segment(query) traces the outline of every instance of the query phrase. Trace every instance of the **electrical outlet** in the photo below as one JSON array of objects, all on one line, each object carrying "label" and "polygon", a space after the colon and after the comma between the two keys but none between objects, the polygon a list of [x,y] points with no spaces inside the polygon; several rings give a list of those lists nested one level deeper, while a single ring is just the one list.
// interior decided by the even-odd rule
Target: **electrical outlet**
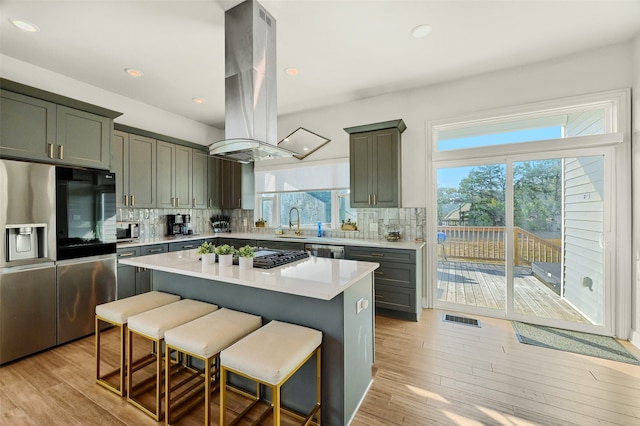
[{"label": "electrical outlet", "polygon": [[368,300],[363,297],[356,302],[356,314],[358,314],[363,310],[367,309],[369,305],[369,304]]}]

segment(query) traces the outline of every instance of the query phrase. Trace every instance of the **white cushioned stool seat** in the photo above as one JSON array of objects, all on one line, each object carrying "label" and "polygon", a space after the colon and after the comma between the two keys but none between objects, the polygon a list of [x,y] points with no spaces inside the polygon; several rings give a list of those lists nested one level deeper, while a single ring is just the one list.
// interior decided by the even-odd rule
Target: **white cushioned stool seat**
[{"label": "white cushioned stool seat", "polygon": [[[205,419],[205,425],[209,425],[211,416],[211,396],[217,388],[218,380],[218,356],[221,351],[262,326],[262,317],[224,308],[223,308],[165,332],[166,353],[165,360],[165,414],[166,424],[170,424],[201,402],[204,395]],[[176,385],[172,385],[174,375],[170,364],[173,351],[177,351],[176,359],[183,359],[184,370],[176,369]],[[204,363],[204,368],[195,368],[189,364],[189,357],[199,359]],[[199,390],[195,395],[189,390],[200,386],[204,380],[204,394]],[[188,378],[184,379],[185,371]],[[182,353],[188,357],[181,357]]]},{"label": "white cushioned stool seat", "polygon": [[[163,414],[161,403],[163,376],[162,366],[164,335],[166,331],[176,327],[217,310],[217,305],[189,299],[184,299],[179,301],[172,303],[129,317],[128,322],[128,351],[129,357],[127,383],[127,397],[128,401],[159,422]],[[133,337],[134,333],[152,342],[154,348],[151,353],[146,356],[133,361]],[[143,403],[138,397],[148,389],[147,385],[152,379],[155,383],[155,403],[153,407]],[[151,364],[155,364],[155,371],[152,376],[134,385],[133,376],[134,372],[144,369]]]},{"label": "white cushioned stool seat", "polygon": [[206,359],[215,355],[249,333],[261,327],[262,323],[262,317],[224,308],[221,309],[167,331],[165,335],[165,343],[182,351],[199,356]]},{"label": "white cushioned stool seat", "polygon": [[278,321],[272,321],[220,353],[221,365],[244,373],[267,383],[274,385],[278,384],[322,343],[322,332],[312,329]]},{"label": "white cushioned stool seat", "polygon": [[[227,388],[252,398],[252,402],[234,420],[234,425],[261,400],[261,385],[271,389],[271,406],[258,418],[262,419],[271,411],[273,415],[273,425],[279,426],[281,421],[281,409],[303,420],[305,425],[312,423],[317,425],[321,425],[321,356],[322,332],[306,327],[274,320],[235,343],[220,353],[220,425],[226,425],[226,412]],[[299,369],[315,355],[316,366],[315,384],[316,388],[316,403],[311,411],[306,415],[281,407],[281,388]],[[255,394],[250,394],[227,384],[227,377],[229,372],[254,381],[256,385]]]},{"label": "white cushioned stool seat", "polygon": [[180,301],[180,296],[156,291],[149,292],[103,304],[96,306],[96,315],[115,324],[122,324],[126,323],[129,317],[143,312],[175,302]]},{"label": "white cushioned stool seat", "polygon": [[215,311],[219,308],[216,305],[199,301],[188,299],[184,299],[179,301],[150,310],[133,316],[129,317],[128,324],[129,329],[143,335],[156,339],[160,339],[164,338],[164,333],[168,330]]},{"label": "white cushioned stool seat", "polygon": [[[134,296],[102,304],[96,306],[95,311],[96,375],[96,382],[117,394],[123,396],[126,392],[125,386],[126,356],[126,337],[127,322],[129,317],[167,304],[175,302],[180,300],[180,296],[156,291],[152,291]],[[101,359],[101,322],[109,323],[119,328],[120,345],[119,366],[114,370],[105,374],[101,373],[102,362]],[[119,382],[116,384],[109,380],[117,375],[119,376]]]}]

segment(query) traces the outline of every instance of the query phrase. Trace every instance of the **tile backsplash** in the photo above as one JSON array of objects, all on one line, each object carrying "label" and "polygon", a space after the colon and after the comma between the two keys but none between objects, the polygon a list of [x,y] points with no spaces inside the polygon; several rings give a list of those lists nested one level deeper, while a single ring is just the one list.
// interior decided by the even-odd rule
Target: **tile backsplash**
[{"label": "tile backsplash", "polygon": [[[222,214],[230,216],[230,227],[233,232],[250,232],[258,234],[274,234],[274,228],[255,228],[253,210],[187,209],[144,209],[118,208],[117,213],[117,221],[134,221],[140,223],[140,240],[156,240],[167,235],[167,223],[166,214],[190,214],[193,232],[197,234],[205,234],[214,232],[208,219],[212,216]],[[392,228],[400,230],[401,240],[412,241],[418,238],[424,238],[424,233],[426,216],[424,208],[377,208],[373,209],[357,209],[357,231],[345,231],[323,227],[323,236],[334,238],[361,239],[383,239],[388,229]],[[302,235],[316,236],[318,231],[314,229],[302,229]]]}]

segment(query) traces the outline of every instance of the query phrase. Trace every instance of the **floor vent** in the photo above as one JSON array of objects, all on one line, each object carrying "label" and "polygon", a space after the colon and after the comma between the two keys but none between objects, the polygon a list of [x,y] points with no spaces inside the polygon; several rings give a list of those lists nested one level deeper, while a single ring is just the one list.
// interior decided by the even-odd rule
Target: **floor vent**
[{"label": "floor vent", "polygon": [[450,322],[462,324],[471,326],[480,327],[481,327],[480,321],[475,319],[457,316],[448,314],[444,314],[443,317],[443,321],[446,322]]}]

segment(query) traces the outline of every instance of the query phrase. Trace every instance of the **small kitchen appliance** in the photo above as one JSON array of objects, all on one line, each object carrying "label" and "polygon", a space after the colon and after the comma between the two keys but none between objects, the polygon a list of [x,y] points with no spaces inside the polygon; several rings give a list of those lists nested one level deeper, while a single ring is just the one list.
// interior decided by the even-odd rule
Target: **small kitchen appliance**
[{"label": "small kitchen appliance", "polygon": [[189,214],[168,214],[167,217],[167,236],[187,235],[193,233],[191,226],[191,220]]},{"label": "small kitchen appliance", "polygon": [[116,222],[116,233],[118,242],[135,241],[139,239],[140,224],[136,222]]}]

